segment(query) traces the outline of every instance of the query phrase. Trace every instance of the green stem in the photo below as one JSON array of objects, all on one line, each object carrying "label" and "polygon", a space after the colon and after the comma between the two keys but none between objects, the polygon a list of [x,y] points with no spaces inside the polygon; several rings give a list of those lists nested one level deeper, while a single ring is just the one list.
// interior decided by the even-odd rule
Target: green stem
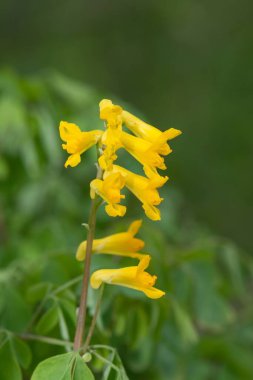
[{"label": "green stem", "polygon": [[[92,246],[94,238],[96,222],[96,214],[97,210],[101,203],[101,199],[99,199],[96,194],[93,200],[92,198],[88,224],[89,228],[88,229],[85,260],[83,277],[81,294],[79,310],[78,311],[77,324],[74,341],[74,350],[77,351],[81,348],[82,344],[85,326],[87,310],[88,285],[89,281],[91,260],[92,250]],[[103,171],[97,162],[97,179],[102,179],[103,175]],[[99,149],[97,144],[97,155],[99,159]]]},{"label": "green stem", "polygon": [[26,333],[22,334],[18,334],[19,337],[25,340],[34,340],[50,344],[54,345],[63,346],[73,346],[73,343],[68,341],[61,340],[54,338],[44,336],[29,334],[30,333]]},{"label": "green stem", "polygon": [[55,289],[51,294],[51,295],[55,295],[65,290],[66,289],[67,289],[80,282],[82,278],[82,276],[78,276],[62,285]]},{"label": "green stem", "polygon": [[104,284],[102,284],[100,290],[100,291],[96,304],[95,312],[94,313],[91,323],[86,339],[83,348],[83,350],[85,353],[89,345],[94,332],[95,327],[97,319],[99,312],[100,307],[103,294],[104,286]]},{"label": "green stem", "polygon": [[83,337],[87,311],[88,282],[89,282],[90,269],[92,250],[92,246],[94,237],[96,221],[96,212],[97,208],[96,201],[96,197],[91,201],[91,206],[89,220],[88,224],[89,226],[87,240],[86,252],[84,270],[82,285],[82,289],[81,293],[80,304],[78,312],[76,332],[74,342],[74,350],[77,351],[81,348],[82,342]]},{"label": "green stem", "polygon": [[109,365],[111,367],[118,373],[120,373],[120,371],[118,367],[113,364],[113,363],[105,358],[101,355],[96,352],[95,350],[89,349],[89,352],[94,355],[102,361]]},{"label": "green stem", "polygon": [[109,351],[113,351],[114,353],[115,349],[114,347],[113,349],[113,347],[101,344],[98,344],[90,346],[89,350],[91,349],[95,349],[95,350],[99,349],[103,349],[104,351],[104,349]]}]

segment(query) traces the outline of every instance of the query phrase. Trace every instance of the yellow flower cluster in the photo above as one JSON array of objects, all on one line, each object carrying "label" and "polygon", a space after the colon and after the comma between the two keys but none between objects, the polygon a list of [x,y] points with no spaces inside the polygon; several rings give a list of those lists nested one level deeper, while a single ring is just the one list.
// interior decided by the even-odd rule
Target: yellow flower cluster
[{"label": "yellow flower cluster", "polygon": [[[140,263],[136,266],[132,266],[118,269],[103,269],[95,271],[90,278],[91,286],[95,289],[99,288],[102,283],[118,285],[141,291],[148,297],[154,299],[162,297],[165,293],[162,291],[154,287],[157,277],[151,275],[144,270],[149,266],[150,260],[150,255],[138,252],[140,250],[144,247],[144,241],[135,237],[142,223],[142,220],[136,220],[130,225],[128,230],[125,232],[114,234],[100,239],[96,239],[93,241],[92,252],[94,254],[107,254],[134,258],[138,259]],[[85,260],[87,242],[85,241],[79,245],[76,255],[78,261]]]},{"label": "yellow flower cluster", "polygon": [[[100,102],[100,117],[105,123],[105,131],[96,130],[82,132],[77,125],[62,121],[59,126],[61,139],[66,143],[61,146],[70,154],[64,166],[74,167],[80,163],[82,154],[93,145],[97,144],[101,153],[98,159],[98,163],[102,172],[102,177],[94,179],[90,184],[90,195],[93,200],[98,194],[106,203],[105,210],[109,216],[124,216],[127,208],[119,203],[126,197],[120,191],[125,187],[139,199],[147,217],[153,220],[160,220],[160,212],[157,207],[162,200],[157,189],[163,186],[168,181],[168,176],[162,176],[158,173],[158,169],[165,170],[164,156],[173,152],[167,142],[182,133],[172,127],[164,132],[144,122],[109,100],[105,99]],[[153,299],[162,297],[165,293],[154,287],[157,277],[151,275],[145,271],[148,267],[151,259],[149,254],[139,252],[144,246],[143,240],[134,237],[142,224],[141,220],[137,220],[130,225],[128,231],[93,240],[92,247],[92,253],[98,253],[116,255],[134,258],[139,260],[139,265],[118,269],[102,269],[93,273],[90,280],[92,288],[98,289],[102,283],[114,284],[123,286],[141,291],[148,297]],[[136,174],[116,164],[117,152],[120,148],[124,149],[141,164],[145,175]],[[76,256],[80,261],[85,259],[87,243],[85,240],[79,245]],[[124,125],[132,134],[126,132],[122,129]]]},{"label": "yellow flower cluster", "polygon": [[[87,132],[82,132],[78,126],[72,123],[62,121],[60,124],[60,136],[66,143],[61,146],[70,154],[64,166],[75,166],[79,164],[81,160],[81,154],[94,145],[98,144],[102,153],[99,159],[99,164],[103,171],[103,179],[96,179],[91,182],[91,197],[94,198],[97,193],[107,204],[105,209],[109,216],[123,216],[126,211],[126,207],[120,204],[121,200],[125,197],[120,193],[124,187],[128,188],[140,201],[147,217],[153,220],[160,220],[160,212],[157,207],[163,199],[159,196],[158,189],[168,180],[167,176],[163,177],[158,173],[158,169],[165,170],[166,166],[163,157],[173,152],[167,142],[182,133],[181,131],[171,128],[163,132],[139,119],[119,106],[114,104],[109,100],[105,99],[100,102],[100,117],[105,123],[105,131],[95,130]],[[117,158],[117,152],[120,148],[124,149],[138,161],[143,167],[145,175],[138,175],[120,166],[114,164]],[[132,134],[125,132],[122,128],[124,125]]]}]

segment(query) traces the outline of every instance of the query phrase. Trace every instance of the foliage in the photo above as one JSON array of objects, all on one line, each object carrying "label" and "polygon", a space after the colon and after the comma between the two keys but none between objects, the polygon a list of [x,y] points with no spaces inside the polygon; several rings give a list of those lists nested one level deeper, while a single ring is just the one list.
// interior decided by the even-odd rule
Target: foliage
[{"label": "foliage", "polygon": [[45,380],[43,379],[53,380],[57,379],[61,380],[79,380],[83,379],[90,380],[94,380],[94,377],[89,369],[78,353],[72,352],[55,356],[54,356],[46,360],[39,364],[34,372],[31,380]]},{"label": "foliage", "polygon": [[183,130],[183,135],[177,143],[176,151],[169,172],[185,196],[186,206],[213,229],[233,239],[248,250],[253,251],[253,242],[251,238],[253,205],[252,198],[253,189],[252,172],[253,124],[252,104],[253,100],[253,79],[252,75],[253,57],[253,25],[252,20],[253,0],[224,0],[202,1],[190,0],[176,1],[118,0],[106,1],[61,0],[61,6],[52,6],[52,0],[39,1],[27,0],[24,5],[18,0],[0,1],[0,30],[2,53],[0,57],[1,66],[10,65],[25,73],[52,67],[101,89],[103,98],[115,93],[137,107],[138,113],[142,112],[147,120],[163,129],[173,126]]},{"label": "foliage", "polygon": [[[11,72],[3,72],[0,77],[0,178],[1,182],[0,209],[1,238],[0,275],[0,367],[1,379],[12,380],[30,379],[35,367],[40,363],[33,375],[32,380],[39,380],[42,372],[49,371],[52,360],[65,362],[66,370],[61,376],[63,380],[71,379],[92,378],[88,366],[98,379],[127,379],[127,372],[129,379],[166,380],[188,379],[201,380],[207,379],[228,380],[253,378],[253,367],[251,356],[253,346],[252,323],[253,311],[249,293],[252,283],[253,266],[251,258],[230,242],[215,236],[196,224],[182,211],[180,193],[169,184],[165,195],[171,201],[162,208],[163,220],[156,228],[146,218],[141,233],[146,240],[146,250],[157,257],[152,262],[154,273],[158,274],[160,288],[167,290],[167,296],[157,302],[151,302],[132,290],[106,287],[102,307],[90,352],[91,356],[80,359],[70,352],[75,328],[76,305],[79,298],[82,265],[76,261],[74,255],[78,243],[85,238],[86,229],[80,224],[87,221],[87,215],[82,215],[82,210],[88,207],[88,196],[85,192],[84,177],[88,182],[92,177],[90,165],[86,166],[84,174],[78,167],[69,173],[63,168],[64,158],[60,148],[57,127],[60,117],[73,121],[84,127],[97,128],[97,102],[100,97],[94,90],[52,72],[42,77],[22,78]],[[112,231],[106,216],[101,209],[97,233],[99,238]],[[97,293],[93,290],[89,294],[89,318],[93,315]],[[108,264],[108,259],[96,255],[93,264],[94,269]],[[131,200],[129,217],[138,215],[138,204]],[[118,231],[123,231],[129,222],[118,221]],[[119,259],[112,257],[109,265],[117,267]],[[90,151],[86,160],[95,161]],[[123,264],[128,263],[127,259],[120,259]],[[34,340],[34,335],[39,335],[39,340]]]}]

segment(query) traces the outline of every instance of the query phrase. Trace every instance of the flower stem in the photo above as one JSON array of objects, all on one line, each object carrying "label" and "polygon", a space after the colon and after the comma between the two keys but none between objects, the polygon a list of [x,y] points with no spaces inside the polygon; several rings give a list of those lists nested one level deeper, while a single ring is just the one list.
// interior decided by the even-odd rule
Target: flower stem
[{"label": "flower stem", "polygon": [[83,348],[83,350],[85,353],[90,343],[91,339],[92,338],[96,323],[99,312],[100,307],[103,294],[104,286],[102,283],[96,304],[95,310],[91,323],[86,339]]},{"label": "flower stem", "polygon": [[[92,198],[89,217],[88,224],[88,229],[87,240],[85,261],[84,265],[84,269],[81,294],[79,310],[78,311],[77,324],[74,341],[74,350],[77,351],[81,348],[82,344],[85,326],[87,310],[87,302],[89,281],[91,260],[92,250],[92,246],[94,238],[96,222],[96,214],[97,210],[101,203],[101,200],[96,194],[93,200]],[[96,179],[102,179],[103,175],[103,172],[101,168],[97,162],[97,172]],[[99,148],[97,144],[97,161],[99,157]]]},{"label": "flower stem", "polygon": [[54,345],[64,346],[66,346],[64,347],[73,345],[73,343],[69,341],[60,340],[58,339],[45,336],[36,335],[28,333],[23,333],[25,334],[17,334],[21,339],[28,340],[33,340]]},{"label": "flower stem", "polygon": [[107,364],[108,364],[109,368],[111,367],[112,368],[118,373],[120,373],[120,369],[115,365],[112,363],[113,362],[106,359],[106,358],[99,354],[94,350],[90,349],[89,352],[94,355],[103,362]]},{"label": "flower stem", "polygon": [[92,249],[92,245],[94,237],[96,221],[96,213],[97,207],[96,196],[91,202],[90,215],[88,224],[89,226],[87,238],[86,254],[85,259],[84,270],[80,303],[77,320],[77,324],[74,342],[74,351],[78,351],[82,345],[85,323],[86,322],[87,306],[88,286],[89,280],[91,259]]}]

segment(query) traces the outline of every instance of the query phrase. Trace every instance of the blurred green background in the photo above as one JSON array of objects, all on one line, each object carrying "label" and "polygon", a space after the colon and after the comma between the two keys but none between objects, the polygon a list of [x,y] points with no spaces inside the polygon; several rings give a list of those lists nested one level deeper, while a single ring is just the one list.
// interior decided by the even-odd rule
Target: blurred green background
[{"label": "blurred green background", "polygon": [[[23,332],[41,296],[80,273],[81,267],[72,257],[77,245],[85,236],[80,224],[86,221],[89,204],[87,194],[88,182],[94,175],[95,152],[88,152],[82,165],[73,170],[62,167],[67,156],[61,151],[57,125],[61,119],[78,123],[84,130],[102,127],[98,117],[98,101],[105,96],[124,105],[146,121],[164,130],[171,126],[182,130],[184,134],[171,143],[174,151],[167,161],[170,181],[163,191],[162,222],[155,224],[145,220],[142,236],[147,242],[147,248],[154,256],[152,269],[159,274],[159,287],[168,290],[169,297],[156,304],[119,289],[107,290],[107,299],[96,339],[118,348],[130,379],[221,379],[253,379],[252,359],[253,337],[250,328],[253,312],[248,293],[252,286],[251,238],[253,203],[252,161],[253,121],[253,29],[252,18],[253,4],[250,0],[234,1],[115,1],[52,1],[4,1],[0,2],[0,67],[0,179],[1,299],[0,306],[2,326],[11,331]],[[72,335],[74,327],[68,320],[74,308],[76,296],[80,290],[77,286],[70,294],[60,294],[59,299],[45,305],[45,311],[63,309]],[[24,375],[29,378],[31,370],[38,361],[57,352],[35,343],[30,347],[35,354]],[[98,236],[115,230],[113,223],[101,210],[99,214]],[[132,197],[128,196],[128,221],[140,217],[141,207]],[[61,335],[54,312],[51,332],[35,325],[34,331],[57,336]],[[94,267],[113,264],[116,268],[124,262],[106,258],[97,258]],[[126,229],[127,221],[117,221],[117,231]],[[133,318],[125,319],[125,306],[132,311]],[[11,361],[17,368],[18,356]],[[9,315],[20,315],[19,321]],[[35,287],[42,284],[38,295]],[[96,370],[100,379],[99,363]]]},{"label": "blurred green background", "polygon": [[47,68],[52,68],[91,85],[100,90],[103,98],[113,94],[132,104],[145,115],[147,120],[163,129],[173,126],[183,130],[184,134],[178,143],[170,170],[172,180],[181,190],[191,211],[218,233],[231,237],[247,248],[253,248],[251,238],[253,203],[252,165],[253,115],[252,111],[253,57],[253,30],[252,21],[253,3],[249,0],[195,1],[148,1],[144,0],[102,1],[53,1],[46,0],[42,3],[29,0],[25,2],[11,0],[0,2],[0,17],[1,65],[15,68],[22,73],[36,73]]}]

